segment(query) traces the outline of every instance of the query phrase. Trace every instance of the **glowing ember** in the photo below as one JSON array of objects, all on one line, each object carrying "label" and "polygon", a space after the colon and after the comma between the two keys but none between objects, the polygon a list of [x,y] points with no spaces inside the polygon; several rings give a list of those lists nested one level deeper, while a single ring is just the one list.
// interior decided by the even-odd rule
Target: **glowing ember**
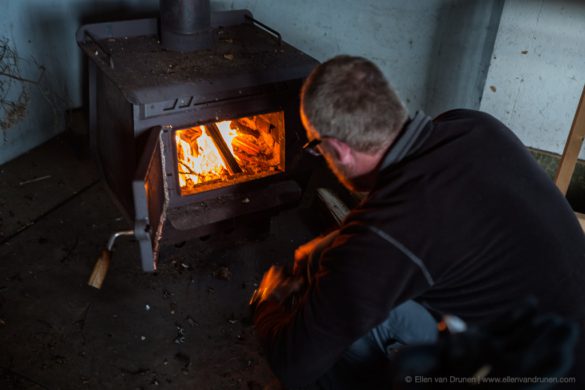
[{"label": "glowing ember", "polygon": [[[212,131],[205,125],[179,130],[175,134],[178,161],[179,183],[182,195],[192,194],[199,190],[198,186],[205,184],[216,186],[220,186],[235,182],[250,180],[284,171],[284,120],[282,112],[215,122],[217,129]],[[222,140],[212,138],[221,136]]]}]

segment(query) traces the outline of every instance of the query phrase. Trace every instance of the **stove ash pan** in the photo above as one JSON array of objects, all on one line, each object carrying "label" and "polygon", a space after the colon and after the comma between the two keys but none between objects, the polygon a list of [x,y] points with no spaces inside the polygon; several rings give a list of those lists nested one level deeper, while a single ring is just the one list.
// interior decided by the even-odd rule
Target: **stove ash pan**
[{"label": "stove ash pan", "polygon": [[312,162],[303,160],[302,146],[306,140],[299,116],[299,91],[303,80],[318,62],[282,41],[277,33],[256,21],[248,10],[211,13],[211,32],[216,43],[212,48],[189,53],[170,52],[159,45],[157,19],[147,19],[86,25],[77,32],[78,44],[89,58],[90,134],[92,149],[111,195],[134,227],[133,233],[139,242],[143,271],[155,271],[160,245],[183,241],[211,233],[222,227],[260,214],[267,215],[298,202]]}]

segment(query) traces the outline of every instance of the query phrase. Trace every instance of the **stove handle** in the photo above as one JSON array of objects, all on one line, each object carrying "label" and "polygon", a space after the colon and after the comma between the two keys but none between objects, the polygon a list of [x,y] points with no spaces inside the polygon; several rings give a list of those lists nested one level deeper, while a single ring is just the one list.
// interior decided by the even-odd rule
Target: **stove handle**
[{"label": "stove handle", "polygon": [[276,37],[278,42],[278,46],[282,46],[282,38],[280,33],[274,29],[259,21],[255,19],[251,16],[247,14],[244,15],[244,16],[246,20],[250,21],[253,24],[255,24],[262,28],[266,31],[272,34]]},{"label": "stove handle", "polygon": [[[100,43],[98,41],[89,31],[85,30],[84,32],[85,36],[91,40],[107,59],[106,63],[108,64],[111,69],[114,69],[114,63],[113,58],[110,52]],[[97,55],[97,50],[96,52],[96,57]]]}]

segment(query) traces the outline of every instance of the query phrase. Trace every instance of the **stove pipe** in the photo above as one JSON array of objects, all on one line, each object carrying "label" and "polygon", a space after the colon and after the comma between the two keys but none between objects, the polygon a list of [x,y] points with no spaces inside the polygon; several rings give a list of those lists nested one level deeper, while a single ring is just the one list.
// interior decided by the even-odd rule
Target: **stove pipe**
[{"label": "stove pipe", "polygon": [[183,52],[191,52],[209,48],[213,46],[213,33],[210,25],[211,13],[209,0],[160,0],[160,39],[162,47],[167,50]]}]

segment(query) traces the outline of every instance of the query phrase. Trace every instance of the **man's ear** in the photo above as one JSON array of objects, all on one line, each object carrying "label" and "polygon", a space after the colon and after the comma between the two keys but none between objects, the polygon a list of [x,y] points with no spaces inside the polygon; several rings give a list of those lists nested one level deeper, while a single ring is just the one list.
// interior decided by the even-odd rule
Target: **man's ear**
[{"label": "man's ear", "polygon": [[324,141],[328,144],[329,148],[332,152],[334,157],[340,164],[345,165],[351,165],[353,162],[353,155],[351,147],[344,142],[335,138],[326,138]]}]

